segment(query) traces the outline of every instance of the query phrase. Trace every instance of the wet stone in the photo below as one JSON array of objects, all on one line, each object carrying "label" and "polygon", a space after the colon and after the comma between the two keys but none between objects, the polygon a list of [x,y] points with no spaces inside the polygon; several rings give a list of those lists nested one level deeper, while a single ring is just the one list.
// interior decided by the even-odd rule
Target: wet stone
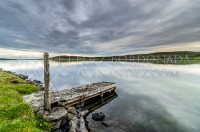
[{"label": "wet stone", "polygon": [[100,113],[93,113],[92,115],[92,119],[96,121],[103,121],[105,117],[105,114],[102,112],[98,112]]},{"label": "wet stone", "polygon": [[70,128],[69,124],[69,121],[65,118],[64,118],[61,123],[60,128],[60,130],[66,132],[67,130],[68,132]]}]

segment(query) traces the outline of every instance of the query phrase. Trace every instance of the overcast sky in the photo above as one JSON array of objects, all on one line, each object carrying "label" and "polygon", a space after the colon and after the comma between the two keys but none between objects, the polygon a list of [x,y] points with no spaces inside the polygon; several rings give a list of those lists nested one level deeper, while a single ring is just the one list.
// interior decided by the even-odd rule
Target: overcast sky
[{"label": "overcast sky", "polygon": [[81,54],[91,55],[112,54],[127,54],[140,52],[157,51],[162,51],[163,49],[174,50],[195,50],[200,51],[200,0],[1,0],[0,3],[0,55],[5,55],[10,50],[21,50],[25,51],[58,53]]}]

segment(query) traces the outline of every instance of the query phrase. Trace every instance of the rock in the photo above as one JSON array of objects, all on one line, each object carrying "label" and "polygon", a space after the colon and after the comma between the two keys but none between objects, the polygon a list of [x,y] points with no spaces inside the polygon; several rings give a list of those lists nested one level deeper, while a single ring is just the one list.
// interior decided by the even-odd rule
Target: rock
[{"label": "rock", "polygon": [[4,71],[4,72],[15,75],[15,73],[10,71]]},{"label": "rock", "polygon": [[85,122],[83,117],[87,115],[89,111],[87,110],[79,112],[79,115],[80,119],[77,118],[77,115],[69,113],[73,111],[72,110],[74,111],[74,108],[73,107],[69,108],[71,107],[67,108],[69,109],[68,114],[68,120],[70,120],[69,126],[70,124],[70,128],[69,132],[78,132],[76,131],[81,132],[88,132],[85,126]]},{"label": "rock", "polygon": [[75,116],[76,118],[76,115],[69,113],[68,112],[67,117],[69,121],[73,119]]},{"label": "rock", "polygon": [[50,121],[55,121],[60,120],[65,117],[67,116],[67,110],[65,108],[61,107],[55,107],[51,110],[53,111],[48,115],[47,116]]},{"label": "rock", "polygon": [[82,116],[80,118],[80,123],[79,121],[80,127],[80,132],[88,132],[85,125],[85,122]]},{"label": "rock", "polygon": [[18,77],[24,80],[28,79],[28,76],[22,75],[24,74],[21,74],[17,75]]},{"label": "rock", "polygon": [[56,130],[60,128],[61,122],[63,120],[58,120],[60,121],[52,122],[52,127],[53,125],[54,130]]},{"label": "rock", "polygon": [[17,81],[19,80],[11,80],[10,82],[14,84],[20,83]]},{"label": "rock", "polygon": [[42,82],[37,80],[33,80],[34,83],[38,84],[42,84]]},{"label": "rock", "polygon": [[24,97],[24,101],[29,104],[30,104],[34,112],[40,111],[41,109],[42,107],[43,109],[44,101],[44,92],[38,92],[36,93],[31,93],[33,94],[22,96]]},{"label": "rock", "polygon": [[96,121],[103,121],[105,117],[105,116],[103,112],[98,112],[100,113],[93,113],[92,115],[92,119]]},{"label": "rock", "polygon": [[29,79],[27,80],[26,80],[28,84],[33,84],[33,81]]},{"label": "rock", "polygon": [[89,110],[85,110],[80,112],[79,113],[80,118],[81,116],[84,117],[89,113]]},{"label": "rock", "polygon": [[49,115],[50,113],[50,112],[45,110],[43,113],[46,115]]},{"label": "rock", "polygon": [[76,115],[78,114],[76,108],[74,107],[68,107],[67,112],[68,110],[68,114],[69,113]]},{"label": "rock", "polygon": [[39,90],[44,91],[45,87],[43,86],[39,88],[41,89]]},{"label": "rock", "polygon": [[24,76],[23,78],[24,80],[28,79],[28,76]]},{"label": "rock", "polygon": [[79,131],[78,125],[79,121],[77,117],[75,117],[70,121],[69,126],[70,124],[70,128],[69,132],[75,132]]},{"label": "rock", "polygon": [[68,120],[66,119],[67,118],[63,119],[60,126],[60,130],[63,130],[61,131],[65,132],[69,131],[70,128]]}]

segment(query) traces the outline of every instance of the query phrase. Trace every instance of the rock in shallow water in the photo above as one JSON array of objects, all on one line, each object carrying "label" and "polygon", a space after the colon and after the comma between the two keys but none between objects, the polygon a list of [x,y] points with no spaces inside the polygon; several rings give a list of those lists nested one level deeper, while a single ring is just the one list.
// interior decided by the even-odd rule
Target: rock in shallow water
[{"label": "rock in shallow water", "polygon": [[60,131],[58,132],[68,132],[70,128],[68,119],[64,118],[61,123],[60,127]]},{"label": "rock in shallow water", "polygon": [[98,112],[100,113],[93,113],[92,115],[92,119],[96,121],[103,121],[105,117],[105,114],[102,112]]},{"label": "rock in shallow water", "polygon": [[79,117],[86,117],[89,112],[89,110],[83,110],[85,111],[80,111],[79,113]]}]

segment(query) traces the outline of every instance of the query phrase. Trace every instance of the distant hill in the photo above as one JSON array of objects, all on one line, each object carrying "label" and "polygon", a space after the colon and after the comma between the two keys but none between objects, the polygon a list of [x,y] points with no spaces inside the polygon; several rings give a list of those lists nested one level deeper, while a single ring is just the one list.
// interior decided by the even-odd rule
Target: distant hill
[{"label": "distant hill", "polygon": [[12,59],[0,58],[0,60],[12,60]]},{"label": "distant hill", "polygon": [[[99,56],[93,57],[75,56],[56,56],[51,58],[51,60],[55,61],[64,62],[81,61],[119,61],[136,62],[142,62],[159,63],[173,63],[173,61],[177,61],[176,62],[179,60],[184,61],[193,61],[200,57],[200,52],[182,51],[174,52],[159,52],[147,54],[126,55],[116,56]],[[183,63],[182,61],[181,63]]]},{"label": "distant hill", "polygon": [[[157,52],[148,54],[144,54],[126,55],[106,56],[84,57],[86,56],[66,56],[68,55],[57,56],[51,57],[50,60],[60,62],[68,62],[87,61],[116,61],[135,62],[149,63],[166,64],[196,64],[196,63],[200,64],[200,52],[184,51],[177,51],[175,52]],[[0,58],[0,60],[17,60],[15,59],[14,59]],[[41,59],[29,59],[25,58],[27,59],[20,59],[23,60],[43,60]]]},{"label": "distant hill", "polygon": [[14,59],[6,58],[0,58],[0,60],[44,60],[42,59],[36,59],[24,58],[20,58],[16,59],[12,58]]}]

